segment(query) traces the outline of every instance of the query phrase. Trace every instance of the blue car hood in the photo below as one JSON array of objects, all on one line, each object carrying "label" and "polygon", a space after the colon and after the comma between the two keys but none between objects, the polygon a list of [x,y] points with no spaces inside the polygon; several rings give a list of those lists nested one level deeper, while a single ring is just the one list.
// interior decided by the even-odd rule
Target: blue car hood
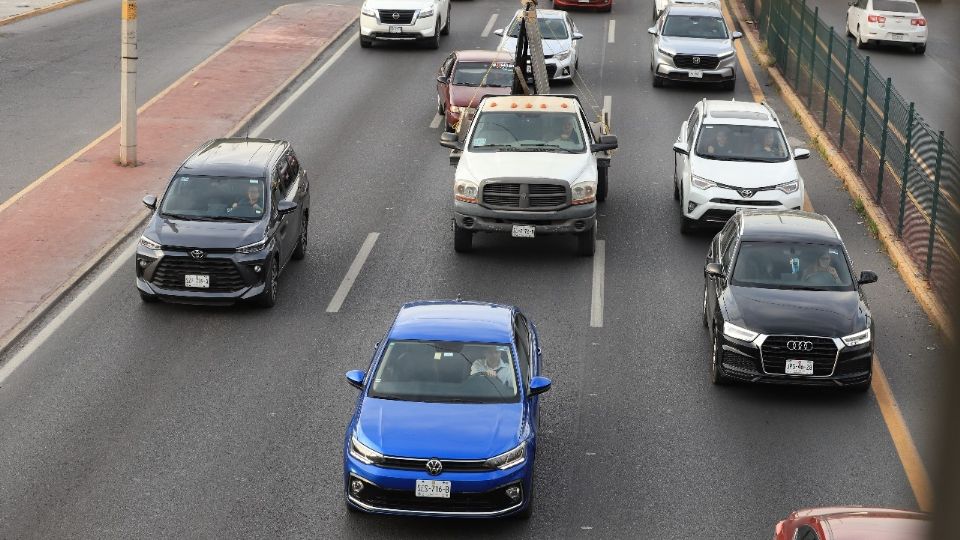
[{"label": "blue car hood", "polygon": [[412,458],[486,459],[509,450],[518,444],[524,405],[520,403],[466,404],[430,403],[389,400],[366,397],[363,402],[357,423],[356,433],[360,439],[385,455]]}]

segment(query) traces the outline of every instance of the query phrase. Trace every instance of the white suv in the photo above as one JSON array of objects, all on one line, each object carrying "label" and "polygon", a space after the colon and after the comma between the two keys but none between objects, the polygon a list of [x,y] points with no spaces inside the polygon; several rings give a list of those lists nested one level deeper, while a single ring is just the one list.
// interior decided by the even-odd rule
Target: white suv
[{"label": "white suv", "polygon": [[365,48],[370,47],[374,41],[411,41],[424,43],[431,48],[438,49],[440,45],[440,36],[449,34],[450,28],[450,19],[451,11],[450,0],[365,0],[361,7],[359,44]]},{"label": "white suv", "polygon": [[680,201],[682,219],[681,232],[689,232],[698,223],[713,223],[721,225],[738,210],[745,208],[758,208],[770,210],[798,210],[802,208],[804,197],[804,184],[794,161],[809,158],[809,151],[801,148],[791,149],[776,114],[767,104],[704,99],[696,105],[688,120],[684,121],[674,148],[674,198]]}]

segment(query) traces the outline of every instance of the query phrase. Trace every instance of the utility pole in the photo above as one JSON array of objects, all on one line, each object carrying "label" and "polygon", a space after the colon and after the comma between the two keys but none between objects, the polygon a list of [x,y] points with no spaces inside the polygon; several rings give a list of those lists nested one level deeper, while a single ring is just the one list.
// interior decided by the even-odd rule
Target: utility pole
[{"label": "utility pole", "polygon": [[[550,92],[548,76],[542,46],[542,42],[537,19],[537,0],[520,0],[522,12],[520,22],[517,45],[515,56],[515,72],[512,95],[546,94]],[[525,70],[529,63],[534,82],[534,89],[532,92],[526,82],[526,75]]]},{"label": "utility pole", "polygon": [[137,7],[136,0],[122,0],[121,59],[121,95],[120,118],[120,164],[124,166],[137,166],[137,119],[136,76],[138,55],[137,46]]}]

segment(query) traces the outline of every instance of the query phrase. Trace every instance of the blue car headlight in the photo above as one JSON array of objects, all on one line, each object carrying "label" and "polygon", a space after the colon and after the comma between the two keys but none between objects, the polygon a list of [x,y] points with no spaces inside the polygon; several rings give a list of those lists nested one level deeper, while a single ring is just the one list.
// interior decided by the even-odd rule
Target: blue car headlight
[{"label": "blue car headlight", "polygon": [[366,464],[378,464],[383,462],[384,455],[362,444],[355,435],[351,437],[349,451],[350,455],[359,461]]},{"label": "blue car headlight", "polygon": [[520,445],[508,451],[489,459],[484,462],[485,467],[492,469],[496,469],[505,470],[521,464],[526,460],[526,442],[522,442]]}]

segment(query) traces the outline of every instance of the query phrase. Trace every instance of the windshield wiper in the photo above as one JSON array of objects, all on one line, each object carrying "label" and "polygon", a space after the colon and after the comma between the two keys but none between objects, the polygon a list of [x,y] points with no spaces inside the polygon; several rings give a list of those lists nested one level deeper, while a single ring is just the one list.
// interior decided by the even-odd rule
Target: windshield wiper
[{"label": "windshield wiper", "polygon": [[163,217],[181,220],[192,221],[211,221],[212,219],[205,216],[187,215],[172,213],[162,212],[161,215]]},{"label": "windshield wiper", "polygon": [[517,148],[511,145],[493,144],[486,144],[484,145],[475,145],[470,148],[473,149],[490,149],[503,150],[501,149],[517,150]]},{"label": "windshield wiper", "polygon": [[237,216],[219,216],[210,220],[212,221],[219,221],[242,222],[255,222],[260,220],[251,218],[245,218]]},{"label": "windshield wiper", "polygon": [[525,150],[530,151],[555,151],[567,153],[579,153],[572,150],[555,145],[544,143],[521,143],[521,147]]}]

